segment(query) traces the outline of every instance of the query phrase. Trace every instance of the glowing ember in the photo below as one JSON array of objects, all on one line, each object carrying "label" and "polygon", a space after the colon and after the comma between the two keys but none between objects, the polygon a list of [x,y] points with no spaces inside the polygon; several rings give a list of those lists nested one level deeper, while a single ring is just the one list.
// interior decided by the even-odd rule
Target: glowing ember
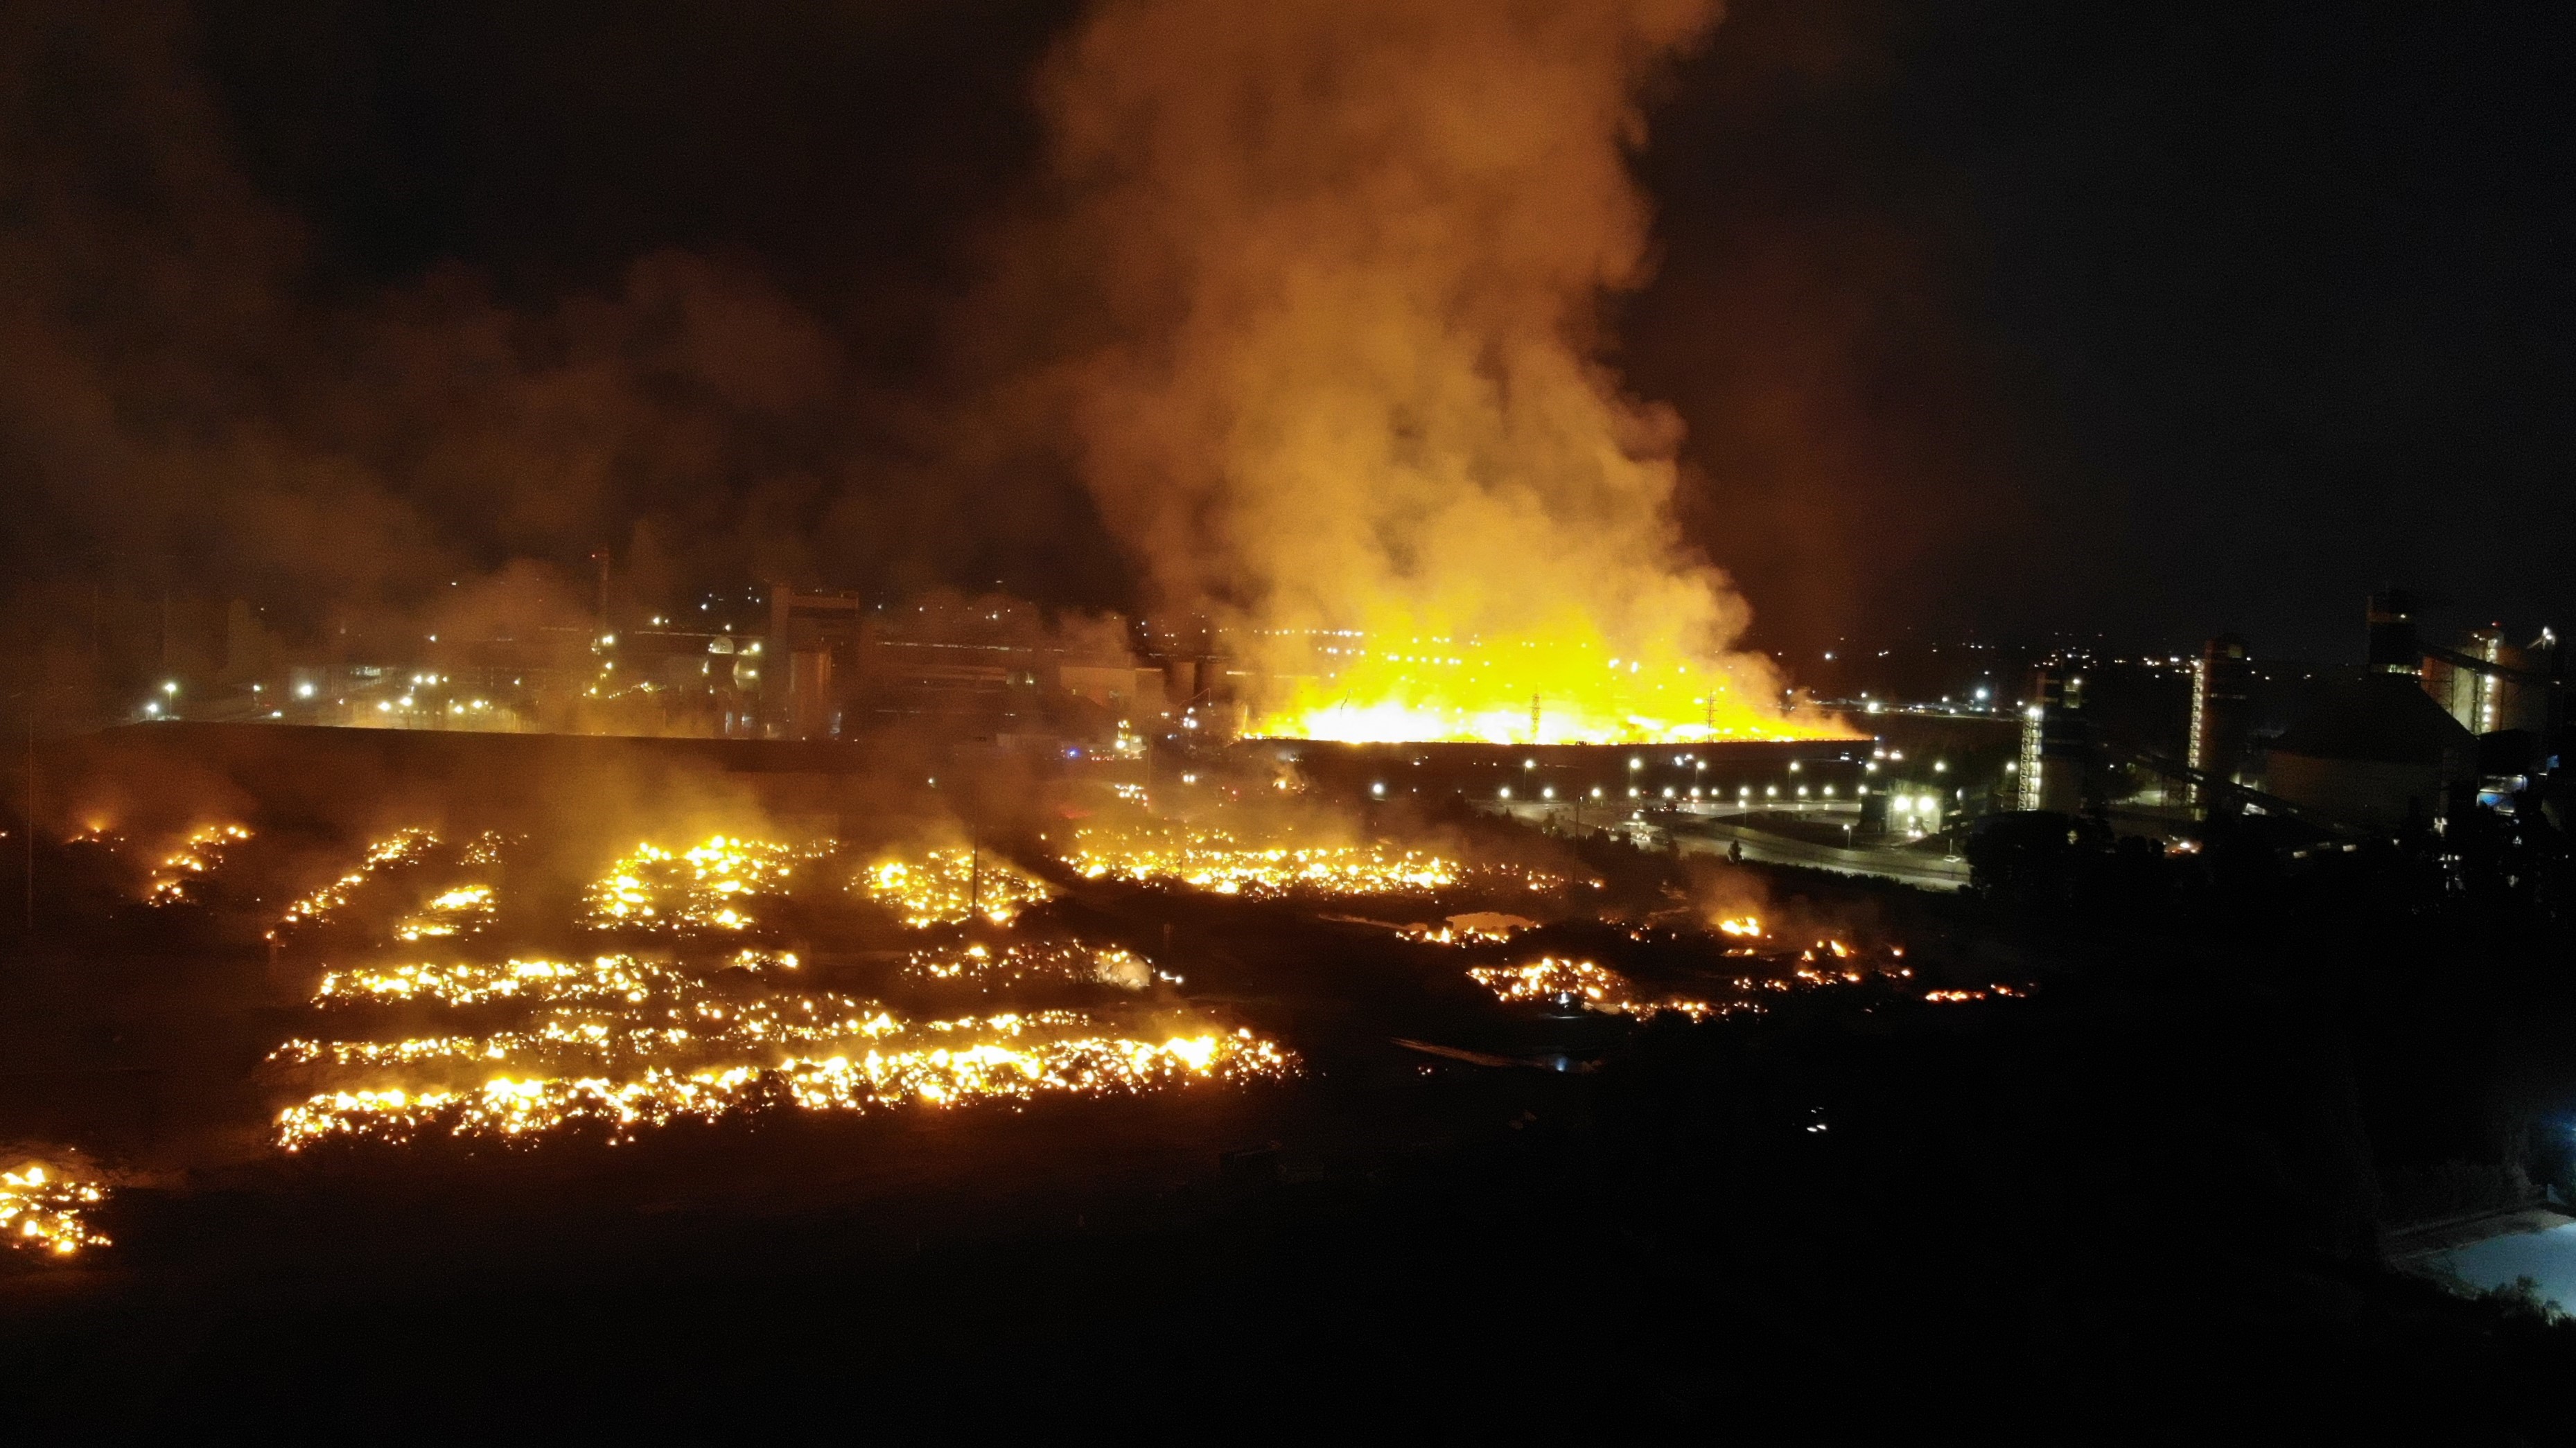
[{"label": "glowing ember", "polygon": [[[368,968],[326,973],[315,990],[315,1003],[422,1001],[450,1006],[464,1006],[505,999],[538,1002],[600,1000],[640,1002],[654,995],[685,992],[691,977],[672,967],[621,954],[602,954],[585,963],[516,958],[500,963],[408,964],[390,968]],[[798,968],[793,954],[744,950],[726,960],[729,968],[751,972]]]},{"label": "glowing ember", "polygon": [[491,922],[497,903],[493,887],[477,884],[457,887],[426,900],[421,911],[397,922],[393,934],[399,941],[414,942],[427,938],[442,938],[478,932]]},{"label": "glowing ember", "polygon": [[[1250,845],[1213,826],[1157,830],[1081,830],[1066,862],[1085,878],[1184,886],[1217,894],[1260,898],[1293,895],[1349,897],[1433,892],[1456,886],[1473,875],[1504,879],[1507,871],[1472,868],[1438,854],[1374,843],[1361,845]],[[1532,871],[1509,876],[1532,891],[1554,890],[1566,881]]]},{"label": "glowing ember", "polygon": [[1986,989],[1938,989],[1927,992],[1923,997],[1927,1002],[1939,1004],[1975,1002],[1991,998],[2015,998],[2027,993],[1999,983],[1990,983]]},{"label": "glowing ember", "polygon": [[904,1029],[900,1021],[875,1003],[829,993],[732,1001],[701,999],[676,1001],[653,1013],[610,1014],[562,1006],[539,1009],[526,1028],[481,1036],[453,1035],[379,1041],[293,1039],[271,1053],[270,1062],[283,1067],[487,1067],[504,1064],[543,1070],[604,1070],[619,1064],[663,1062],[685,1054],[719,1054],[756,1048],[872,1041]]},{"label": "glowing ember", "polygon": [[1060,981],[1097,983],[1131,991],[1147,990],[1159,975],[1143,958],[1118,947],[1094,947],[1068,942],[1018,942],[996,950],[981,944],[942,950],[915,952],[905,965],[903,974],[918,981],[973,984],[989,989],[1033,982]]},{"label": "glowing ember", "polygon": [[896,913],[908,927],[918,928],[961,923],[978,916],[997,924],[1007,923],[1026,910],[1053,897],[1044,882],[970,849],[933,849],[913,858],[888,858],[869,866],[859,878],[859,887],[872,899]]},{"label": "glowing ember", "polygon": [[670,970],[623,955],[602,955],[587,963],[515,959],[499,964],[409,964],[387,969],[359,969],[325,974],[316,990],[316,1001],[428,1001],[458,1007],[498,999],[568,1000],[611,999],[642,1001],[673,979]]},{"label": "glowing ember", "polygon": [[1623,1014],[1642,1020],[1670,1011],[1698,1020],[1739,1007],[1677,997],[1645,998],[1624,975],[1590,961],[1546,957],[1518,966],[1473,967],[1467,975],[1508,1003],[1545,1003],[1611,1014]]},{"label": "glowing ember", "polygon": [[756,901],[785,895],[797,865],[829,852],[829,844],[804,847],[719,835],[678,855],[647,842],[619,861],[586,894],[583,924],[594,929],[641,928],[665,931],[686,930],[741,931],[756,923],[749,909]]},{"label": "glowing ember", "polygon": [[110,1239],[89,1225],[83,1215],[105,1201],[105,1187],[40,1163],[29,1163],[16,1172],[0,1172],[0,1233],[12,1247],[66,1257],[88,1247],[110,1245]]},{"label": "glowing ember", "polygon": [[1448,916],[1442,924],[1415,923],[1404,926],[1397,932],[1402,938],[1419,943],[1462,946],[1505,942],[1520,932],[1536,928],[1537,922],[1522,917],[1496,912],[1470,912]]},{"label": "glowing ember", "polygon": [[912,1104],[939,1107],[989,1101],[1024,1103],[1048,1094],[1095,1096],[1135,1094],[1204,1080],[1232,1084],[1283,1077],[1296,1069],[1289,1053],[1244,1031],[1144,1040],[1104,1036],[1065,1036],[1012,1045],[989,1043],[786,1059],[768,1067],[743,1064],[692,1071],[650,1070],[632,1079],[498,1077],[471,1091],[364,1091],[324,1093],[279,1115],[279,1144],[289,1151],[338,1136],[400,1141],[438,1128],[457,1136],[527,1137],[581,1124],[603,1127],[613,1139],[631,1139],[636,1130],[684,1119],[710,1120],[765,1104],[815,1111],[859,1112]]},{"label": "glowing ember", "polygon": [[198,880],[221,865],[229,847],[252,838],[250,830],[236,825],[207,826],[192,833],[156,870],[148,886],[146,898],[151,905],[162,906],[184,903],[193,899],[193,888]]},{"label": "glowing ember", "polygon": [[[771,1107],[839,1111],[994,1100],[1020,1104],[1043,1095],[1123,1095],[1204,1081],[1234,1083],[1292,1075],[1293,1056],[1246,1030],[1115,1031],[1084,1012],[1060,1010],[908,1023],[871,1000],[789,988],[795,957],[744,950],[705,970],[609,954],[585,963],[523,960],[336,972],[324,978],[314,997],[324,1007],[374,1003],[480,1008],[502,1001],[524,1008],[520,1020],[491,1034],[452,1032],[392,1041],[291,1039],[270,1058],[283,1071],[319,1070],[343,1079],[280,1112],[275,1139],[290,1152],[332,1138],[401,1141],[429,1131],[524,1140],[563,1128],[603,1129],[615,1141],[648,1127]],[[916,954],[911,967],[921,978],[1007,982],[1055,972],[1150,983],[1149,968],[1123,950],[1027,944],[995,955],[982,947]]]},{"label": "glowing ember", "polygon": [[358,867],[343,876],[291,904],[280,922],[287,927],[305,923],[322,923],[346,904],[353,893],[375,876],[391,868],[416,861],[437,844],[436,834],[424,828],[406,828],[370,846]]}]

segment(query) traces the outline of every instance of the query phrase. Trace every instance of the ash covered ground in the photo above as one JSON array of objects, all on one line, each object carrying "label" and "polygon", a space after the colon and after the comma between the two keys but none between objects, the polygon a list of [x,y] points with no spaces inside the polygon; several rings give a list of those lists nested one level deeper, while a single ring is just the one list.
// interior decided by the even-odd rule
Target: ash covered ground
[{"label": "ash covered ground", "polygon": [[2496,1036],[2560,1017],[2554,936],[2527,920],[2423,914],[2366,869],[2253,897],[2104,876],[2062,899],[1919,890],[1545,835],[1475,815],[1334,804],[1218,765],[1153,791],[952,761],[939,773],[885,770],[833,805],[687,768],[434,788],[390,773],[294,782],[98,770],[39,841],[38,935],[6,974],[4,1129],[17,1156],[97,1189],[73,1243],[0,1259],[0,1341],[16,1417],[112,1434],[223,1419],[304,1429],[490,1432],[607,1425],[1086,1425],[1155,1437],[1364,1426],[1585,1433],[1955,1420],[2006,1434],[2314,1427],[2331,1419],[2538,1441],[2554,1421],[2533,1387],[2570,1361],[2569,1329],[2516,1301],[2466,1298],[2391,1269],[2383,1243],[2446,1183],[2472,1209],[2483,1171],[2564,1172],[2494,1131],[2561,1088]]}]

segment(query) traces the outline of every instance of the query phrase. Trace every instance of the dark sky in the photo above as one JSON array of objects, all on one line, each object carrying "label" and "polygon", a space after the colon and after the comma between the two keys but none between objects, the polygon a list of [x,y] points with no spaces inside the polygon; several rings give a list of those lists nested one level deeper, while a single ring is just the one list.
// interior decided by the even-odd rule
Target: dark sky
[{"label": "dark sky", "polygon": [[[2576,618],[2576,436],[2570,97],[2576,9],[2562,5],[1884,3],[1880,0],[1737,0],[1709,46],[1661,87],[1640,169],[1660,211],[1658,279],[1619,308],[1618,359],[1639,394],[1673,401],[1688,424],[1688,527],[1752,598],[1759,642],[1797,654],[1844,632],[2098,630],[2148,643],[2240,629],[2268,654],[2357,655],[2361,594],[2400,581],[2521,626]],[[230,165],[305,233],[295,284],[321,307],[460,274],[495,306],[538,314],[623,287],[636,259],[676,248],[769,288],[818,322],[851,394],[900,399],[938,365],[941,319],[976,278],[980,245],[1014,206],[1038,143],[1026,76],[1078,3],[643,0],[616,7],[221,0],[182,27]],[[990,582],[1079,602],[1121,602],[1117,557],[1072,482],[1037,478],[1005,510],[911,480],[899,399],[819,452],[888,454],[798,494],[764,436],[761,484],[709,501],[669,529],[740,538],[762,527],[877,541],[780,557],[751,542],[707,550],[730,567],[782,566],[861,586]],[[576,530],[528,524],[530,544],[492,530],[462,552],[488,564],[515,546],[568,548]],[[730,433],[702,446],[732,478],[747,447]],[[685,484],[644,479],[597,506]]]}]

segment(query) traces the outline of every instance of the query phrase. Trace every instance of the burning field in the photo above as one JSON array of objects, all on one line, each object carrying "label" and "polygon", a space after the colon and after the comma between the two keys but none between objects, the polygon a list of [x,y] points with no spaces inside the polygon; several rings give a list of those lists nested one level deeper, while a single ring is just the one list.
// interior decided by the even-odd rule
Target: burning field
[{"label": "burning field", "polygon": [[[0,1326],[11,1294],[142,1305],[199,1289],[247,1314],[337,1313],[350,1300],[388,1304],[365,1328],[381,1353],[407,1362],[470,1329],[488,1300],[547,1324],[556,1295],[713,1282],[709,1321],[746,1321],[742,1284],[824,1282],[835,1322],[860,1300],[948,1342],[983,1342],[962,1320],[1028,1284],[1012,1253],[1060,1244],[1095,1264],[1055,1297],[1185,1318],[1149,1275],[1198,1252],[1199,1233],[1327,1232],[1324,1251],[1376,1237],[1388,1194],[1427,1227],[1523,1199],[1479,1183],[1446,1205],[1409,1185],[1525,1151],[1589,1153],[1588,1123],[1632,1101],[1663,1059],[1773,1059],[1781,1042],[1899,1027],[1949,1034],[2026,1009],[1857,896],[1633,843],[1625,832],[1553,833],[1522,817],[1429,797],[1389,799],[1278,777],[1272,750],[1203,747],[1141,785],[1123,761],[1030,769],[996,756],[780,781],[707,772],[509,776],[437,797],[401,779],[346,777],[347,819],[269,804],[255,787],[113,818],[42,841],[58,958],[16,979],[20,1048],[54,1052],[0,1081]],[[1832,1095],[1793,1100],[1799,1141],[1858,1137]],[[1235,1281],[1218,1299],[1262,1318],[1296,1283]],[[550,1341],[625,1343],[613,1320],[569,1325]],[[228,1346],[209,1338],[180,1348],[232,1377]]]},{"label": "burning field", "polygon": [[[1430,1036],[1475,1063],[1590,1060],[1618,1049],[1618,1033],[1674,1017],[1712,1030],[1814,991],[1947,1003],[1983,998],[1987,987],[1920,990],[1900,947],[1768,919],[1758,900],[1716,893],[1623,844],[1606,858],[1497,820],[1414,818],[1367,823],[1210,760],[1173,794],[1061,780],[1014,817],[969,826],[932,811],[878,816],[873,841],[778,829],[755,819],[608,839],[519,820],[399,823],[350,837],[288,822],[226,820],[155,831],[92,830],[70,845],[170,949],[220,953],[253,938],[266,957],[262,984],[238,983],[217,1018],[272,1030],[247,1078],[207,1097],[260,1103],[256,1146],[229,1117],[141,1154],[237,1171],[292,1161],[393,1161],[430,1142],[548,1154],[575,1143],[645,1152],[675,1127],[758,1129],[764,1121],[1000,1116],[1093,1104],[1299,1091],[1318,1068],[1383,1072]],[[14,1231],[58,1256],[107,1243],[94,1219],[110,1189],[34,1165],[11,1182]]]}]

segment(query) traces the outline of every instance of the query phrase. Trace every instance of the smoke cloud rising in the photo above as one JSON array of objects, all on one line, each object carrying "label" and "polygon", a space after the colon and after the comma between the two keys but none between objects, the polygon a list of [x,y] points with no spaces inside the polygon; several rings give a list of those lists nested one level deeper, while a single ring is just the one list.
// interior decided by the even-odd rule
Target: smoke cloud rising
[{"label": "smoke cloud rising", "polygon": [[[776,580],[909,590],[950,580],[988,586],[1030,538],[1079,533],[1038,489],[1021,488],[1011,507],[961,507],[953,413],[916,377],[908,391],[855,353],[884,346],[884,332],[782,283],[768,257],[741,246],[682,247],[648,234],[596,275],[516,290],[468,257],[375,273],[350,263],[347,231],[255,178],[231,99],[206,70],[210,17],[175,3],[0,9],[0,484],[9,491],[5,649],[57,683],[87,673],[103,597],[111,636],[120,592],[158,617],[160,598],[249,598],[287,640],[307,644],[342,627],[418,633],[591,618],[593,553],[613,555],[620,594],[639,615],[682,603],[698,591]],[[896,293],[919,279],[864,255],[849,263],[861,292]]]},{"label": "smoke cloud rising", "polygon": [[[1644,138],[1639,86],[1717,20],[1708,0],[1640,0],[1580,5],[1393,0],[1306,0],[1255,7],[1110,0],[1055,55],[1040,84],[1062,209],[1050,253],[1087,261],[1107,335],[1061,375],[1082,474],[1143,568],[1153,602],[1240,630],[1273,669],[1315,681],[1285,705],[1280,727],[1318,733],[1441,734],[1578,737],[1700,724],[1722,706],[1730,726],[1769,719],[1776,693],[1762,660],[1728,652],[1748,613],[1723,576],[1684,547],[1672,519],[1680,425],[1670,409],[1629,398],[1602,357],[1602,301],[1639,285],[1650,267],[1649,213],[1627,163]],[[1628,683],[1611,696],[1598,683],[1614,664]],[[1532,723],[1553,695],[1560,726]]]},{"label": "smoke cloud rising", "polygon": [[[991,69],[1035,103],[1029,153],[991,142],[932,190],[983,198],[942,279],[860,248],[837,279],[798,274],[760,246],[654,234],[582,245],[626,260],[533,287],[465,256],[374,272],[350,264],[349,221],[245,158],[244,98],[209,79],[198,14],[174,5],[0,15],[0,472],[15,500],[11,637],[51,652],[54,675],[96,652],[99,579],[137,596],[249,597],[290,644],[352,624],[429,633],[588,617],[591,555],[606,549],[638,614],[758,580],[863,587],[892,598],[940,585],[1201,616],[1281,687],[1262,703],[1282,728],[1318,733],[1573,738],[1777,729],[1777,683],[1758,656],[1730,652],[1747,609],[1674,526],[1676,414],[1628,396],[1608,364],[1603,308],[1650,272],[1650,214],[1628,165],[1645,138],[1638,93],[1715,24],[1713,0],[1565,4],[1315,1],[1256,7],[1104,0]],[[451,162],[468,179],[508,167],[507,155],[463,150]],[[738,22],[679,6],[662,20],[725,34]],[[914,346],[869,319],[910,308]],[[789,64],[783,40],[739,84]],[[904,133],[883,144],[914,156],[937,138]]]}]

